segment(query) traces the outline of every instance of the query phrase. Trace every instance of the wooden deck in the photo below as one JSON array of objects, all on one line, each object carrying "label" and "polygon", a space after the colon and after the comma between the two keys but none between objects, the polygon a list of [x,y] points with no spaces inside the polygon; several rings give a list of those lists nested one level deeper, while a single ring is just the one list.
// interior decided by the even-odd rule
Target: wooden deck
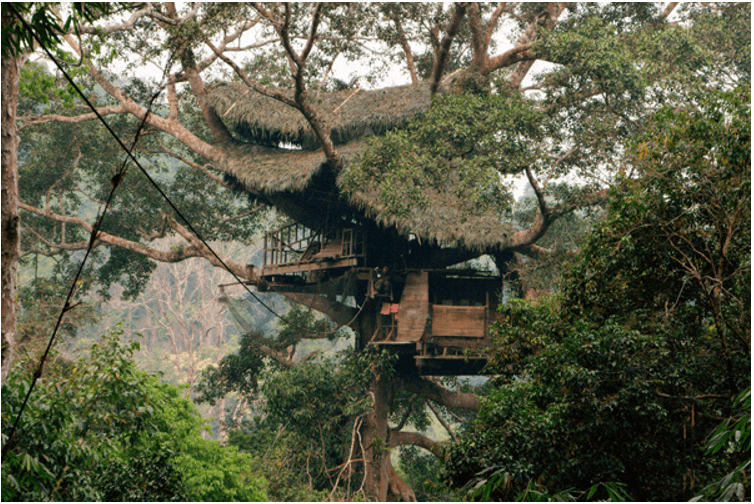
[{"label": "wooden deck", "polygon": [[262,268],[262,276],[269,276],[279,274],[284,274],[299,273],[327,269],[350,267],[357,266],[359,261],[357,257],[351,257],[337,260],[327,261],[322,259],[318,260],[314,260],[307,262],[298,262],[290,264],[276,265],[267,265]]}]

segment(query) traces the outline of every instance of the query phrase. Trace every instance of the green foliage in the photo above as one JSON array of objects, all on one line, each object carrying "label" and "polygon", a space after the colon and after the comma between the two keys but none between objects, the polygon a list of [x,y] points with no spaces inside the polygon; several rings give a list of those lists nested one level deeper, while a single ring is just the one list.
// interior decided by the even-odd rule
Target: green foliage
[{"label": "green foliage", "polygon": [[[235,391],[248,399],[257,391],[259,374],[268,368],[280,369],[291,363],[287,356],[290,348],[294,347],[307,338],[321,338],[324,334],[330,341],[345,335],[346,331],[338,328],[328,319],[315,315],[314,311],[295,303],[286,313],[280,328],[276,331],[251,330],[241,335],[239,339],[240,348],[235,352],[225,355],[216,366],[209,366],[203,370],[196,386],[196,402],[208,402],[213,405],[221,398]],[[278,359],[270,358],[270,355],[277,355]]]},{"label": "green foliage", "polygon": [[372,141],[370,148],[364,154],[358,167],[345,173],[344,186],[346,191],[372,191],[376,193],[387,215],[405,215],[428,204],[428,194],[450,185],[454,188],[466,212],[482,213],[488,210],[502,211],[510,207],[512,198],[507,187],[500,183],[499,173],[518,173],[531,161],[533,141],[539,138],[540,118],[531,106],[518,96],[467,93],[437,97],[433,106],[423,117],[404,130],[393,132]]},{"label": "green foliage", "polygon": [[[659,327],[666,326],[672,317],[676,328],[684,325],[688,334],[712,326],[723,362],[730,366],[737,352],[749,346],[747,334],[750,310],[750,136],[749,87],[741,87],[728,93],[712,93],[696,112],[665,109],[657,113],[656,121],[635,144],[633,158],[639,177],[626,180],[612,193],[610,214],[604,224],[598,226],[573,273],[566,300],[586,316],[603,317],[607,314],[622,315],[630,325],[639,313],[643,323]],[[731,395],[741,389],[741,384],[729,383]],[[709,324],[699,323],[706,316]]]},{"label": "green foliage", "polygon": [[[58,372],[39,381],[20,422],[10,450],[3,459],[3,500],[102,500],[107,497],[122,500],[137,496],[149,500],[182,500],[180,476],[166,459],[170,458],[169,448],[157,444],[142,453],[136,446],[157,429],[155,423],[155,409],[146,392],[151,378],[136,371],[131,356],[139,344],[120,345],[120,332],[112,332],[92,347],[90,357],[79,359]],[[6,438],[9,426],[15,419],[30,384],[30,379],[21,372],[12,373],[4,385],[2,399],[3,443],[8,442]],[[114,487],[109,479],[109,470],[114,468],[139,475],[137,479],[128,480],[124,487]],[[152,493],[147,495],[140,493],[139,488],[149,488]]]},{"label": "green foliage", "polygon": [[729,467],[739,463],[720,479],[712,482],[703,489],[701,494],[695,497],[692,501],[704,500],[731,501],[734,496],[740,501],[744,501],[748,492],[750,496],[751,454],[750,434],[751,428],[751,387],[749,386],[736,397],[734,404],[735,409],[734,416],[721,422],[709,438],[706,447],[706,455],[712,455],[724,451],[730,459],[728,463]]},{"label": "green foliage", "polygon": [[[58,279],[37,277],[19,287],[18,298],[21,306],[16,328],[18,347],[18,351],[26,356],[24,362],[34,366],[38,360],[38,356],[44,351],[65,302],[68,286],[65,282]],[[76,336],[79,329],[85,326],[96,323],[101,318],[95,305],[89,302],[82,302],[72,310],[68,311],[60,324],[56,341],[65,345],[70,343]]]},{"label": "green foliage", "polygon": [[[19,88],[19,99],[30,102],[31,106],[42,104],[49,106],[53,102],[58,102],[65,108],[70,108],[74,106],[74,101],[78,96],[73,87],[69,85],[65,86],[58,85],[54,76],[45,71],[44,67],[38,63],[27,61],[20,71]],[[50,107],[45,111],[50,111]]]},{"label": "green foliage", "polygon": [[[676,500],[692,498],[701,481],[707,497],[748,496],[748,459],[748,405],[717,428],[705,456],[702,440],[728,408],[727,401],[750,383],[750,132],[749,89],[743,86],[728,93],[709,93],[696,111],[662,109],[637,142],[631,162],[638,172],[636,178],[627,178],[611,192],[609,213],[596,227],[564,281],[562,297],[541,300],[535,305],[513,299],[501,309],[504,317],[497,328],[489,369],[501,374],[480,408],[478,421],[450,450],[446,473],[454,484],[467,484],[472,496],[479,499],[581,498],[592,499],[625,497],[625,492],[640,500]],[[616,484],[625,485],[625,491],[611,496]],[[713,474],[726,473],[724,478],[711,481]]]},{"label": "green foliage", "polygon": [[[93,224],[111,188],[111,178],[121,168],[125,155],[98,123],[64,124],[55,122],[23,128],[19,153],[19,193],[22,201],[34,207],[47,209],[63,218],[79,217]],[[154,136],[142,135],[138,148],[150,155],[149,162],[141,162],[163,190],[205,239],[248,242],[258,230],[261,215],[255,212],[236,219],[221,219],[217,217],[238,215],[248,210],[247,198],[215,183],[208,184],[206,175],[199,169],[178,169],[177,162],[167,157]],[[161,249],[154,240],[177,235],[170,224],[178,220],[150,182],[132,165],[121,182],[101,228],[105,232],[132,242]],[[115,246],[95,248],[84,272],[80,293],[95,288],[106,298],[110,295],[110,286],[120,282],[125,287],[124,296],[132,298],[142,291],[155,268],[154,262],[144,254]],[[31,212],[21,211],[23,222],[31,231],[22,234],[22,250],[38,250],[43,254],[62,258],[71,256],[67,249],[72,244],[79,248],[88,243],[89,233],[81,226],[57,221]],[[35,115],[38,95],[49,96],[51,111],[65,115],[81,114],[89,111],[79,106],[67,108],[65,90],[47,73],[36,66],[28,70],[33,74],[26,83],[19,105],[19,114]],[[124,139],[133,138],[140,121],[128,116],[109,116],[108,123]],[[153,92],[148,84],[134,79],[129,84],[129,92],[147,101]],[[102,105],[112,104],[91,82],[84,80],[84,89]],[[62,261],[60,267],[78,268],[78,262]],[[184,117],[191,117],[192,110],[185,110]],[[160,139],[168,145],[177,147],[168,140]]]},{"label": "green foliage", "polygon": [[[45,2],[14,2],[12,7],[5,4],[2,8],[3,27],[2,42],[2,58],[14,57],[23,52],[32,50],[36,42],[35,34],[42,46],[51,49],[59,45],[61,35],[70,31],[72,27],[77,31],[80,20],[91,22],[100,15],[105,14],[110,10],[112,4],[100,2],[84,2],[74,3],[72,7],[72,15],[66,18],[62,25],[52,9],[56,4]],[[16,14],[26,18],[31,30],[27,30]]]},{"label": "green foliage", "polygon": [[404,480],[414,492],[418,502],[439,501],[459,501],[461,496],[458,492],[444,484],[441,480],[441,471],[442,463],[435,455],[429,454],[415,446],[406,446],[401,449],[399,457],[400,464],[397,469]]},{"label": "green foliage", "polygon": [[260,331],[252,331],[242,335],[239,339],[240,347],[238,351],[227,355],[222,358],[217,367],[211,366],[204,369],[196,385],[197,397],[197,402],[207,402],[214,405],[218,399],[232,392],[236,392],[249,397],[256,391],[258,383],[258,375],[265,367],[264,355],[259,350],[259,342],[264,339],[264,334]]},{"label": "green foliage", "polygon": [[[180,388],[160,382],[156,376],[138,372],[131,357],[138,348],[138,343],[121,344],[122,331],[113,331],[92,347],[89,355],[55,369],[48,369],[44,378],[38,381],[9,450],[2,462],[3,500],[68,500],[91,501],[105,500],[192,501],[266,500],[262,479],[253,475],[252,460],[233,449],[223,449],[217,442],[203,439],[204,423]],[[13,372],[3,386],[2,405],[3,443],[7,443],[7,432],[19,409],[30,383],[23,372]]]},{"label": "green foliage", "polygon": [[[357,354],[351,353],[338,361],[307,362],[284,371],[274,371],[265,376],[261,389],[264,400],[261,411],[263,415],[242,423],[239,429],[229,431],[229,442],[257,458],[267,481],[270,498],[278,500],[320,500],[326,497],[332,489],[343,461],[348,459],[355,422],[372,408],[366,390],[376,374],[385,375],[392,372],[394,358],[385,353],[368,350]],[[361,478],[352,478],[347,481],[339,481],[341,490],[349,484],[358,486]]]}]

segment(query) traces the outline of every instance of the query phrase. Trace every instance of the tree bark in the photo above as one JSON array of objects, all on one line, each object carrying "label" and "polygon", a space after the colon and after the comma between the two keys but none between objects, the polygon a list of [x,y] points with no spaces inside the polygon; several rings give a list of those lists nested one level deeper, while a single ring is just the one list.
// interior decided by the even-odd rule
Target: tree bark
[{"label": "tree bark", "polygon": [[479,397],[475,394],[449,390],[431,380],[415,375],[405,379],[403,385],[413,391],[437,403],[450,408],[455,408],[471,410],[478,410],[479,406]]},{"label": "tree bark", "polygon": [[387,501],[389,482],[390,453],[389,446],[389,432],[387,419],[390,410],[389,406],[392,398],[392,392],[388,378],[384,377],[376,377],[372,382],[369,393],[373,401],[373,410],[367,415],[362,431],[365,451],[364,455],[365,485],[366,494],[372,499],[383,502]]},{"label": "tree bark", "polygon": [[[2,236],[1,240],[2,312],[2,357],[0,383],[4,383],[12,365],[16,339],[16,323],[18,307],[17,296],[17,287],[20,252],[19,218],[18,211],[18,150],[19,139],[17,135],[16,117],[18,100],[20,68],[27,56],[19,56],[2,59],[2,124],[1,136],[2,146],[1,163],[2,167],[1,228]],[[1,23],[6,24],[7,19],[4,17]]]}]

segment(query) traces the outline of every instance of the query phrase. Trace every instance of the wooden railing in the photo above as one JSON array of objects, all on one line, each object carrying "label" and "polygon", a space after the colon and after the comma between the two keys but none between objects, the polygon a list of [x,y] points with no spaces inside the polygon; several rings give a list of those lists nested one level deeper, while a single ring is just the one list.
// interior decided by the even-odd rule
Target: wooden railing
[{"label": "wooden railing", "polygon": [[294,223],[279,229],[265,233],[264,250],[264,266],[281,266],[307,262],[313,262],[331,259],[355,257],[366,257],[364,238],[360,230],[352,228],[338,229],[323,234],[321,230],[313,231],[298,223]]},{"label": "wooden railing", "polygon": [[264,266],[290,264],[298,261],[311,249],[315,247],[319,247],[320,240],[319,239],[320,235],[319,231],[313,231],[298,223],[294,223],[277,230],[271,231],[265,233],[264,249]]}]

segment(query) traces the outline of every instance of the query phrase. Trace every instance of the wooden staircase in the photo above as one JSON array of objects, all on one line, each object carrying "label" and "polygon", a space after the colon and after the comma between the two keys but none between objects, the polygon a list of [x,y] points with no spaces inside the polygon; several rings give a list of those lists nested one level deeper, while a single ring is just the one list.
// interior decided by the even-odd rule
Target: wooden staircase
[{"label": "wooden staircase", "polygon": [[429,311],[428,284],[428,273],[424,271],[423,272],[409,273],[407,274],[405,286],[401,298],[398,319],[397,334],[396,341],[402,343],[419,342],[426,329],[427,316]]}]

